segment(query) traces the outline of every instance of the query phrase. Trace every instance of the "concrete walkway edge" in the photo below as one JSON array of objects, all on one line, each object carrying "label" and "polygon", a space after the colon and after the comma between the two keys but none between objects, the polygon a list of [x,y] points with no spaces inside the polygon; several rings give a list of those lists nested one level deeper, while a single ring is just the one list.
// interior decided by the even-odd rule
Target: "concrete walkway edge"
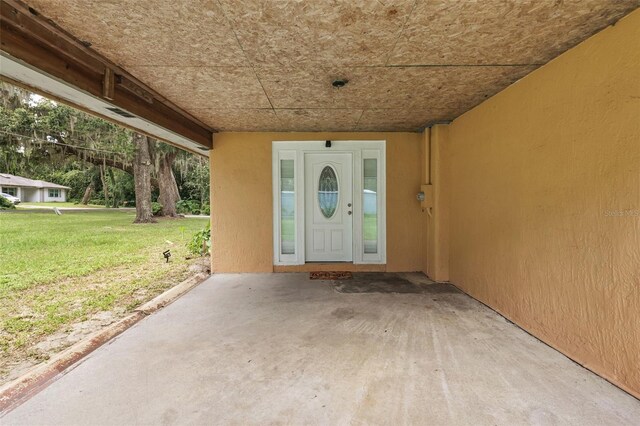
[{"label": "concrete walkway edge", "polygon": [[198,273],[185,280],[137,308],[132,313],[112,324],[92,334],[44,362],[38,365],[20,377],[0,387],[0,417],[2,417],[18,406],[23,403],[57,379],[63,375],[86,356],[101,346],[122,333],[145,317],[166,306],[205,280],[209,275],[202,273]]}]

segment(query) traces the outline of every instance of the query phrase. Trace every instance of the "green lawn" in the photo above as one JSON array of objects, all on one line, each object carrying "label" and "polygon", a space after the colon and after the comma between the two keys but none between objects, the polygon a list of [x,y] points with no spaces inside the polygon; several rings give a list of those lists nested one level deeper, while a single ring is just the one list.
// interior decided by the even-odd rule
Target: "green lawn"
[{"label": "green lawn", "polygon": [[[85,319],[98,312],[116,309],[127,312],[185,278],[192,260],[187,260],[186,244],[192,235],[206,225],[207,219],[160,220],[157,224],[133,225],[134,213],[116,211],[66,212],[60,216],[50,213],[0,213],[0,356],[0,377],[4,366],[16,359],[43,356],[30,348],[47,335],[63,330],[71,324]],[[171,262],[166,264],[161,252],[171,248]]]},{"label": "green lawn", "polygon": [[281,225],[282,229],[281,232],[283,241],[294,242],[295,240],[295,218],[291,217],[283,217],[281,220]]},{"label": "green lawn", "polygon": [[377,215],[365,214],[364,217],[364,222],[363,226],[364,230],[364,239],[370,241],[377,241],[378,236],[377,229]]}]

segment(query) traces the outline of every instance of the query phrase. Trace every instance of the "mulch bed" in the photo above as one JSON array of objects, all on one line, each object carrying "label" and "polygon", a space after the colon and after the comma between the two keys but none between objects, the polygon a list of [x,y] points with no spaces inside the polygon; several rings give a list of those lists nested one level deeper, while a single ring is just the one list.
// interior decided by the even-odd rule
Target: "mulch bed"
[{"label": "mulch bed", "polygon": [[345,271],[317,271],[313,272],[310,272],[310,280],[345,280],[352,279],[352,273]]}]

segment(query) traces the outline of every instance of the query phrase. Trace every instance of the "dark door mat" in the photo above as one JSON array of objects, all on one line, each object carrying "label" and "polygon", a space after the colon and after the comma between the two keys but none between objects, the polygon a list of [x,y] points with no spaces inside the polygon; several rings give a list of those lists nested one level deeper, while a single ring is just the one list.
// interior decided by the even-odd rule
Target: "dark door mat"
[{"label": "dark door mat", "polygon": [[312,280],[350,280],[352,277],[352,273],[347,271],[317,271],[311,272],[309,278]]},{"label": "dark door mat", "polygon": [[351,280],[343,282],[340,281],[333,283],[335,290],[341,293],[392,293],[415,294],[457,294],[462,293],[455,286],[445,283],[415,283],[403,278],[400,274],[390,273],[354,273]]}]

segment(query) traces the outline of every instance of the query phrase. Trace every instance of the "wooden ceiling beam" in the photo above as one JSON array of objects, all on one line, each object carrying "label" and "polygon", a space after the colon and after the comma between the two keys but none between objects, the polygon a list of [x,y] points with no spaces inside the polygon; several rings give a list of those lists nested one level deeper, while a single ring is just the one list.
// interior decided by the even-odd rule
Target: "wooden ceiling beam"
[{"label": "wooden ceiling beam", "polygon": [[215,131],[176,106],[129,74],[125,70],[111,62],[22,3],[14,0],[1,0],[0,27],[1,34],[0,45],[2,50],[11,56],[61,81],[70,86],[107,102],[114,106],[193,141],[202,146],[210,149],[212,145],[212,136]]}]

